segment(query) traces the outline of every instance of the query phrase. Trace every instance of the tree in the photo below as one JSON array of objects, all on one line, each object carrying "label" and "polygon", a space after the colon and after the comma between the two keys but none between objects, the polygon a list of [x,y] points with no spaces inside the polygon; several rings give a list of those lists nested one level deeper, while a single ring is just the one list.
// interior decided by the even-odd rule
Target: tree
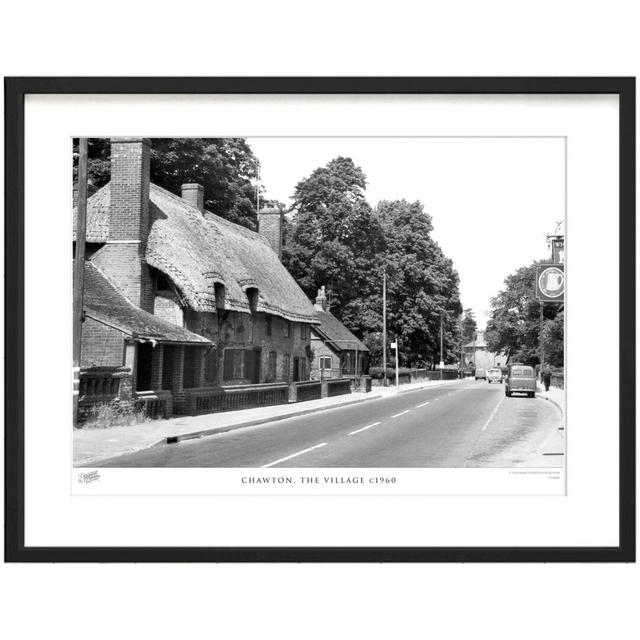
[{"label": "tree", "polygon": [[477,334],[477,323],[475,318],[474,311],[470,308],[464,310],[462,321],[462,344],[467,344],[475,339]]},{"label": "tree", "polygon": [[365,199],[366,177],[350,158],[337,157],[296,185],[294,196],[293,216],[285,225],[284,263],[306,294],[313,298],[319,285],[328,285],[332,300],[331,311],[369,347],[371,364],[379,364],[382,359],[382,281],[385,268],[387,276],[387,328],[389,337],[399,337],[401,364],[422,365],[440,360],[440,318],[443,317],[446,360],[458,359],[455,347],[459,342],[458,318],[461,311],[458,289],[458,277],[451,262],[431,237],[432,222],[419,202],[381,201],[373,211]]},{"label": "tree", "polygon": [[[299,182],[293,195],[292,218],[285,223],[284,236],[283,263],[309,297],[314,298],[319,286],[326,285],[330,291],[333,312],[350,328],[358,332],[377,330],[380,325],[381,304],[376,308],[375,299],[380,297],[380,255],[384,250],[384,239],[380,225],[364,197],[366,181],[363,171],[349,158],[338,157],[316,170],[307,178]],[[378,272],[377,287],[372,285],[372,272]]]},{"label": "tree", "polygon": [[[536,267],[541,261],[518,269],[505,279],[505,287],[491,301],[491,313],[485,336],[489,351],[508,351],[510,362],[518,362],[533,366],[540,364],[540,303],[535,297],[535,285]],[[563,313],[559,304],[544,304],[543,335],[543,343],[548,361],[555,366],[564,366],[564,336]]]},{"label": "tree", "polygon": [[[257,226],[255,181],[257,177],[257,160],[244,138],[224,138],[218,139],[196,138],[153,138],[151,148],[151,182],[179,195],[183,183],[198,183],[204,186],[204,204],[206,209],[231,221],[255,230]],[[89,142],[89,157],[88,178],[97,187],[101,187],[110,180],[110,141],[106,138],[91,138]],[[73,149],[78,150],[76,140]],[[74,179],[76,169],[74,165]]]},{"label": "tree", "polygon": [[442,317],[444,332],[444,360],[450,362],[457,360],[457,346],[459,342],[458,320],[461,312],[459,296],[459,277],[450,260],[431,236],[433,222],[419,201],[396,200],[377,203],[376,212],[382,226],[386,242],[385,260],[388,276],[388,333],[399,338],[401,364],[423,364],[440,362],[440,325]]}]

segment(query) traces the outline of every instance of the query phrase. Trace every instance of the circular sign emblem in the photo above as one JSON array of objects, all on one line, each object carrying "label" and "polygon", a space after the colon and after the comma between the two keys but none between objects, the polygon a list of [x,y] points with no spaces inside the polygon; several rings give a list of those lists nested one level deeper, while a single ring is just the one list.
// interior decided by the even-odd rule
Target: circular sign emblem
[{"label": "circular sign emblem", "polygon": [[564,274],[562,270],[556,267],[548,267],[541,272],[538,279],[539,290],[546,296],[552,298],[560,297],[564,292]]}]

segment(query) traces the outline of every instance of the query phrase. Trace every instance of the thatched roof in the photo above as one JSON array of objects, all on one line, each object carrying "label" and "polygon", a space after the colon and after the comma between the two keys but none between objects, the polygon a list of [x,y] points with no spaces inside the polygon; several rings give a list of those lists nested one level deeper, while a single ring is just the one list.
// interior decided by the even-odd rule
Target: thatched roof
[{"label": "thatched roof", "polygon": [[[215,283],[225,286],[225,309],[250,313],[247,289],[258,288],[257,310],[280,316],[290,321],[316,324],[318,320],[313,306],[280,261],[265,239],[257,233],[223,219],[209,212],[203,213],[181,198],[154,184],[150,186],[150,230],[146,250],[146,259],[149,264],[164,273],[173,281],[190,307],[197,311],[215,311]],[[87,242],[107,242],[109,226],[110,188],[108,183],[87,201]]]},{"label": "thatched roof", "polygon": [[320,321],[320,326],[313,327],[313,331],[318,334],[321,338],[337,351],[355,350],[368,352],[369,349],[332,314],[328,311],[318,309],[316,312]]},{"label": "thatched roof", "polygon": [[85,265],[85,280],[84,311],[87,316],[119,330],[134,339],[141,340],[151,340],[161,343],[168,343],[191,344],[205,346],[212,343],[205,338],[186,329],[168,322],[133,305],[98,268],[94,263],[87,261]]}]

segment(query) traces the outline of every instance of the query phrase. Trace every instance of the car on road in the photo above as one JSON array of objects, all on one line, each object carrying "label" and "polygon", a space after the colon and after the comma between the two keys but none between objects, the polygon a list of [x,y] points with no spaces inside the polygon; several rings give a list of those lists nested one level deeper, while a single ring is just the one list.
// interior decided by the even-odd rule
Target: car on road
[{"label": "car on road", "polygon": [[487,382],[490,384],[494,382],[502,383],[503,379],[502,370],[499,368],[495,368],[487,370]]},{"label": "car on road", "polygon": [[486,379],[486,370],[482,368],[477,368],[475,371],[475,379],[476,381],[480,379]]},{"label": "car on road", "polygon": [[510,398],[513,393],[523,393],[530,397],[535,397],[536,391],[536,375],[533,367],[521,365],[513,365],[509,367],[508,375],[505,380],[505,395]]}]

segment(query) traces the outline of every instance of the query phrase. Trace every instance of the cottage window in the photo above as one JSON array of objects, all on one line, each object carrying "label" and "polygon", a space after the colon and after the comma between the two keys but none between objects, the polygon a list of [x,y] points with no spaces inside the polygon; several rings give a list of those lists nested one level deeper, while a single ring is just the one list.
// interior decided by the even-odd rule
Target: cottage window
[{"label": "cottage window", "polygon": [[272,334],[272,316],[266,313],[265,318],[265,335],[267,336],[271,336]]},{"label": "cottage window", "polygon": [[332,369],[332,360],[331,356],[322,356],[319,358],[320,368],[323,370]]},{"label": "cottage window", "polygon": [[283,324],[283,336],[288,338],[289,337],[290,337],[291,324],[290,322],[285,320]]},{"label": "cottage window", "polygon": [[213,383],[216,381],[217,373],[217,353],[215,349],[210,350],[205,357],[205,375],[204,375],[206,383]]},{"label": "cottage window", "polygon": [[227,349],[224,353],[223,376],[224,381],[241,379],[244,377],[245,351],[241,349]]},{"label": "cottage window", "polygon": [[305,324],[301,324],[301,340],[307,340],[309,337],[309,326]]},{"label": "cottage window", "polygon": [[277,368],[277,353],[278,352],[274,351],[269,352],[267,375],[267,382],[273,382],[276,380]]},{"label": "cottage window", "polygon": [[284,354],[283,359],[283,380],[289,381],[290,377],[290,369],[291,365],[290,354]]}]

